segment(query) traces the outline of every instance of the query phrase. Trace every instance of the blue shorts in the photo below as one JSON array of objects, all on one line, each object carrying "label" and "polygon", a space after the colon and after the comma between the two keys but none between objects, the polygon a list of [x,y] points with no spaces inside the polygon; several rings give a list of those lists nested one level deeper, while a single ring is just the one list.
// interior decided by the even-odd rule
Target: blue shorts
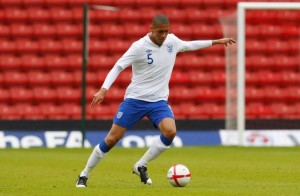
[{"label": "blue shorts", "polygon": [[132,127],[139,121],[145,117],[145,116],[149,118],[152,123],[153,123],[154,127],[158,128],[159,123],[165,118],[173,118],[174,120],[174,116],[170,106],[169,107],[168,102],[163,100],[155,102],[150,102],[139,100],[128,98],[123,101],[120,105],[116,114],[114,117],[113,122],[118,125],[119,125],[128,129]]}]

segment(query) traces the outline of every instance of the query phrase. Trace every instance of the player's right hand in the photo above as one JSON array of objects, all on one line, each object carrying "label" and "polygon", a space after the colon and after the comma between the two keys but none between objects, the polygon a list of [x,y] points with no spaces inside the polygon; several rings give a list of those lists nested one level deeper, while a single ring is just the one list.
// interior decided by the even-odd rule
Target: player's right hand
[{"label": "player's right hand", "polygon": [[98,92],[94,94],[94,97],[90,105],[91,109],[92,108],[97,104],[98,105],[103,101],[105,96],[107,92],[107,90],[103,88],[101,88]]}]

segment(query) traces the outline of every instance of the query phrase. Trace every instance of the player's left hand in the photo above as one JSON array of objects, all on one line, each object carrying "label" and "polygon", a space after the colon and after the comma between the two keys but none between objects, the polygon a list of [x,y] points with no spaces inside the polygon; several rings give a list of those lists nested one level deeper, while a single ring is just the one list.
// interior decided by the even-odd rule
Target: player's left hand
[{"label": "player's left hand", "polygon": [[103,88],[101,88],[98,92],[94,94],[94,97],[91,103],[90,107],[93,108],[96,104],[100,104],[104,99],[105,96],[107,92],[107,90]]},{"label": "player's left hand", "polygon": [[232,38],[223,38],[221,39],[220,40],[221,44],[224,44],[227,48],[227,44],[232,44],[237,42]]}]

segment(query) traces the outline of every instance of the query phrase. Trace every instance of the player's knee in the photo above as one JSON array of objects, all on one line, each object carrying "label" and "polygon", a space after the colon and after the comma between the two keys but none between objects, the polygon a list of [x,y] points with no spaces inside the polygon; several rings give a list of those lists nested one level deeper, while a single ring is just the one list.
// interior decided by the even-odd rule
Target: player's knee
[{"label": "player's knee", "polygon": [[176,135],[176,129],[167,129],[169,130],[165,131],[164,136],[169,139],[172,140],[173,140]]}]

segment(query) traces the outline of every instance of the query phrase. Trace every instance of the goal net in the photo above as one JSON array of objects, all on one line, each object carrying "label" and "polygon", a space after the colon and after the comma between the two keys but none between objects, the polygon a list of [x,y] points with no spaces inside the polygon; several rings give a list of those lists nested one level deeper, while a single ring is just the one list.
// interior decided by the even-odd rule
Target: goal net
[{"label": "goal net", "polygon": [[[237,39],[237,44],[226,48],[226,124],[226,130],[222,131],[224,144],[245,146],[252,145],[270,145],[271,140],[276,140],[275,136],[270,140],[271,136],[260,134],[265,131],[276,130],[286,130],[296,129],[300,130],[300,27],[299,23],[300,19],[300,3],[292,2],[265,2],[240,2],[237,6],[237,12],[220,19],[224,36]],[[300,138],[294,140],[299,146]],[[249,136],[249,131],[252,131]]]}]

